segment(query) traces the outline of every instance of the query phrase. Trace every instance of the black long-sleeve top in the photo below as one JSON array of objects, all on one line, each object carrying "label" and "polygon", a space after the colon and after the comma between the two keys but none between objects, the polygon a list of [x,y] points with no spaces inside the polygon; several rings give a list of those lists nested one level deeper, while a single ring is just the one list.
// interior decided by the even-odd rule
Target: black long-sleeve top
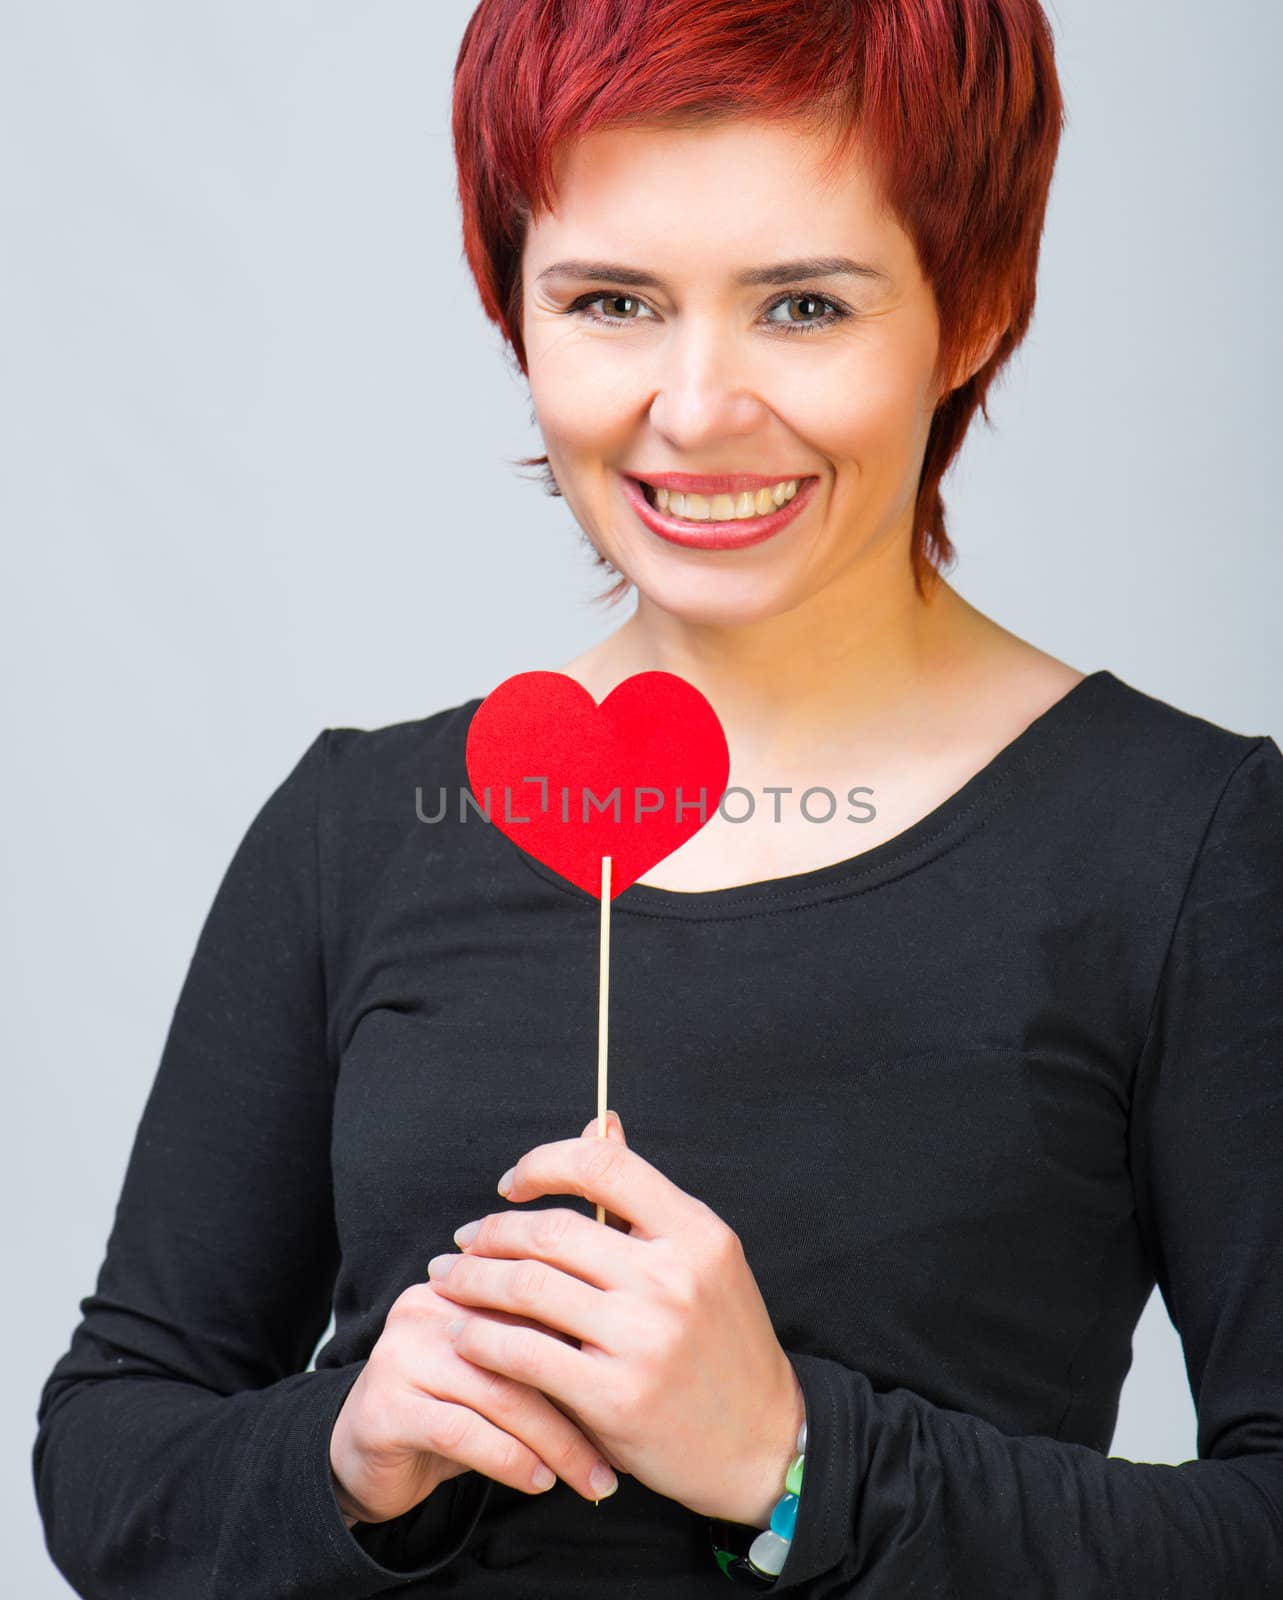
[{"label": "black long-sleeve top", "polygon": [[[805,1393],[810,1435],[798,1523],[778,1589],[804,1600],[849,1596],[965,1600],[1237,1600],[1283,1594],[1283,755],[1272,737],[1240,735],[1161,702],[1103,670],[1089,674],[944,803],[897,836],[831,866],[740,887],[686,894],[633,884],[612,905],[611,1092],[633,1147],[735,1228]],[[395,1300],[463,1221],[497,1209],[496,1177],[534,1144],[576,1135],[595,1110],[597,904],[453,799],[467,783],[463,743],[478,700],[377,730],[325,728],[263,805],[230,862],[198,940],[139,1126],[95,1291],[41,1392],[33,1471],[50,1554],[81,1596],[138,1600],[357,1600],[389,1593],[488,1600],[729,1596],[702,1518],[630,1476],[597,1508],[563,1484],[529,1496],[469,1470],[390,1523],[348,1530],[336,1502],[328,1455],[334,1421]],[[1182,1341],[1198,1417],[1198,1460],[1162,1466],[1107,1455],[1136,1322],[1156,1281]]]}]

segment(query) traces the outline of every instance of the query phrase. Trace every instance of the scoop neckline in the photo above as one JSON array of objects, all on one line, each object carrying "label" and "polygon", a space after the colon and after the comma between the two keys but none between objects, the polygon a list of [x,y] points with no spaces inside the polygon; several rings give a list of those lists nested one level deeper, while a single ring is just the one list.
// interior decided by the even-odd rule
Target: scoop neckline
[{"label": "scoop neckline", "polygon": [[[708,890],[681,891],[635,882],[612,898],[611,913],[695,920],[739,917],[801,908],[890,881],[951,846],[978,825],[1021,773],[1030,774],[1055,750],[1057,738],[1069,732],[1103,688],[1120,682],[1111,671],[1103,668],[1087,674],[1022,729],[981,768],[938,805],[897,834],[853,856],[796,873]],[[566,879],[504,837],[526,868],[571,898],[596,906],[598,898]]]}]

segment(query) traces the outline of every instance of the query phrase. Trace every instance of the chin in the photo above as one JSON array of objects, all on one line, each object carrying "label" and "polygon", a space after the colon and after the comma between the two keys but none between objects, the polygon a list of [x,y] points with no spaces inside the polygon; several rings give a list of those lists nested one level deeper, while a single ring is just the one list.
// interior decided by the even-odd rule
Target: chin
[{"label": "chin", "polygon": [[780,574],[728,572],[725,568],[700,572],[687,563],[681,569],[664,572],[633,570],[627,574],[645,603],[689,626],[734,627],[747,625],[789,610],[798,598],[787,584],[780,583]]}]

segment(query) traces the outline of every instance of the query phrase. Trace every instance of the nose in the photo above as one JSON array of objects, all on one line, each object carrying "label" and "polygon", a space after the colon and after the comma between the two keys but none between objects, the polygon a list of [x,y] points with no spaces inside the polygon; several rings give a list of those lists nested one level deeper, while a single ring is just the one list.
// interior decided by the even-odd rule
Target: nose
[{"label": "nose", "polygon": [[768,408],[756,388],[749,354],[723,329],[719,330],[711,320],[675,327],[656,350],[648,412],[651,425],[680,453],[696,453],[704,446],[759,433]]}]

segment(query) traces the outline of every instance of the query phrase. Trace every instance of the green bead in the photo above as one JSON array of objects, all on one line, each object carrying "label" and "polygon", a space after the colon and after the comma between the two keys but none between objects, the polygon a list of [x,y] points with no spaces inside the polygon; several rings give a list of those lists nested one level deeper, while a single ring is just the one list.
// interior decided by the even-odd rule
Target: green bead
[{"label": "green bead", "polygon": [[800,1495],[802,1487],[804,1460],[804,1454],[799,1454],[792,1461],[787,1471],[785,1479],[785,1488],[788,1493]]}]

